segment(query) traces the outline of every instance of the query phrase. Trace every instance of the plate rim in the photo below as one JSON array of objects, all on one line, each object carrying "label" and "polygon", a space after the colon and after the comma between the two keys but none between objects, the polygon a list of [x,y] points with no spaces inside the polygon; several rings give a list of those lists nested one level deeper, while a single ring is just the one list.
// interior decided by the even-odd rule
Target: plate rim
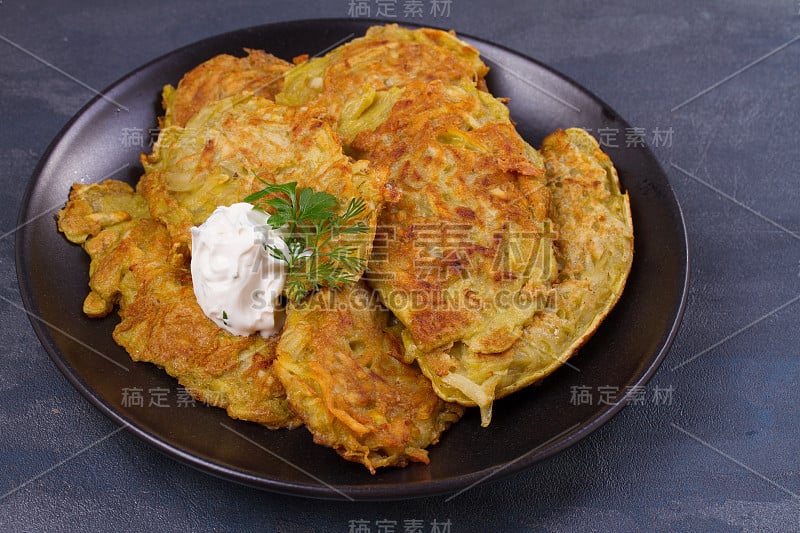
[{"label": "plate rim", "polygon": [[[47,147],[29,178],[20,206],[17,221],[18,230],[15,237],[15,260],[17,280],[24,309],[38,340],[56,366],[78,392],[106,416],[163,454],[195,469],[222,479],[261,489],[293,496],[341,500],[341,492],[357,501],[386,501],[425,497],[452,492],[483,480],[496,481],[547,459],[582,440],[605,424],[624,408],[631,393],[627,391],[617,402],[596,413],[584,423],[548,440],[513,460],[468,473],[436,480],[352,485],[303,484],[255,475],[244,470],[207,460],[169,443],[160,436],[142,429],[110,405],[69,365],[43,320],[32,287],[25,242],[26,228],[30,218],[28,211],[44,168],[55,150],[77,121],[111,91],[142,72],[172,56],[212,41],[268,28],[300,26],[314,24],[338,24],[354,25],[365,29],[371,25],[393,23],[378,18],[332,18],[292,19],[249,26],[205,37],[162,54],[123,75],[93,97],[75,113],[59,131]],[[676,230],[681,239],[679,252],[683,254],[680,298],[663,341],[656,352],[647,357],[646,368],[635,382],[635,386],[643,385],[649,381],[658,369],[671,348],[681,324],[687,304],[690,272],[690,250],[685,218],[679,201],[664,169],[650,149],[646,147],[646,156],[660,171],[673,203],[679,226]],[[531,63],[588,96],[623,124],[629,124],[600,97],[569,76],[542,62],[507,46],[465,33],[457,32],[458,37],[473,45],[488,45]],[[404,22],[400,26],[416,28],[426,27],[447,30],[433,25]]]}]

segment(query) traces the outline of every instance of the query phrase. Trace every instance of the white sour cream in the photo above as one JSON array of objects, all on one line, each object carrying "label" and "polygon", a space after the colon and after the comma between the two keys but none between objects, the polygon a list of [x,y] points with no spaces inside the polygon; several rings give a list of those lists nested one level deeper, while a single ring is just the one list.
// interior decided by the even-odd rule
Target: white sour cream
[{"label": "white sour cream", "polygon": [[191,229],[192,239],[191,271],[196,298],[203,312],[220,327],[236,335],[246,336],[257,332],[266,338],[278,331],[283,324],[284,312],[279,300],[286,279],[286,263],[271,257],[265,245],[279,246],[288,256],[288,251],[279,231],[272,229],[267,223],[268,215],[255,209],[248,203],[237,203],[227,207],[218,207],[202,225]]}]

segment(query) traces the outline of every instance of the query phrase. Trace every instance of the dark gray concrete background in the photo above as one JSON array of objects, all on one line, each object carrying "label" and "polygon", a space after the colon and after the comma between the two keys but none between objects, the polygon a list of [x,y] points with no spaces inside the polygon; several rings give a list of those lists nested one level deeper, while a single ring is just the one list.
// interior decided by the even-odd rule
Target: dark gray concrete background
[{"label": "dark gray concrete background", "polygon": [[[567,0],[536,2],[451,0],[449,17],[433,18],[426,0],[424,21],[497,42],[549,64],[589,88],[651,139],[655,131],[673,132],[652,145],[685,211],[692,259],[688,308],[675,344],[648,389],[669,390],[668,398],[628,407],[605,426],[570,449],[526,471],[478,486],[447,503],[441,496],[399,503],[342,503],[313,501],[255,490],[208,476],[167,458],[125,431],[112,434],[117,427],[77,393],[49,360],[23,313],[15,275],[13,233],[24,188],[40,156],[68,119],[94,95],[89,90],[9,44],[14,43],[98,90],[156,56],[203,38],[247,26],[289,19],[348,16],[349,0],[193,2],[41,2],[2,0],[0,4],[0,313],[3,343],[0,359],[0,530],[241,530],[346,532],[359,521],[376,532],[384,519],[399,532],[419,524],[418,531],[567,530],[628,531],[800,531],[800,335],[797,328],[800,315],[800,132],[800,2],[794,0],[697,2],[621,0],[606,2]],[[398,0],[399,22],[405,1]]]}]

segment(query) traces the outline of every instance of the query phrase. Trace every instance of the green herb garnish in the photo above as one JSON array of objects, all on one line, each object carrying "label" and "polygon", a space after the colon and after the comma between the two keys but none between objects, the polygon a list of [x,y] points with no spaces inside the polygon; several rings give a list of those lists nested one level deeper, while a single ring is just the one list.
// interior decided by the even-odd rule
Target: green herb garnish
[{"label": "green herb garnish", "polygon": [[227,326],[229,325],[227,321],[228,321],[228,316],[226,311],[224,310],[223,309],[222,316],[223,323],[226,327]]},{"label": "green herb garnish", "polygon": [[288,250],[288,256],[280,247],[264,244],[271,256],[288,264],[286,288],[287,298],[298,302],[310,292],[325,286],[335,287],[354,282],[356,274],[365,268],[366,258],[360,256],[358,247],[342,245],[340,236],[367,233],[368,225],[362,220],[355,220],[366,212],[366,204],[362,198],[351,199],[342,214],[337,214],[338,200],[328,192],[316,192],[310,188],[303,188],[298,191],[296,181],[284,184],[269,184],[263,189],[245,198],[246,202],[255,203],[255,207],[269,213],[268,223],[273,229],[284,228],[284,240]]}]

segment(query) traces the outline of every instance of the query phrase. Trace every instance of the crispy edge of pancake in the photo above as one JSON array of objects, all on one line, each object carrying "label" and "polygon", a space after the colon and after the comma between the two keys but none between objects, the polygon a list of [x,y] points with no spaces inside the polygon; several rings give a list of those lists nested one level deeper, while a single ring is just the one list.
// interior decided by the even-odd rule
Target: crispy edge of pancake
[{"label": "crispy edge of pancake", "polygon": [[438,394],[446,400],[481,407],[483,426],[489,425],[493,401],[543,379],[567,361],[593,334],[621,296],[633,261],[633,231],[629,197],[621,191],[616,169],[593,137],[581,129],[558,130],[543,140],[542,151],[547,167],[548,187],[552,190],[551,216],[557,227],[556,255],[560,266],[558,279],[552,288],[553,308],[537,313],[525,327],[523,336],[507,351],[496,356],[486,355],[469,363],[481,379],[475,379],[461,372],[453,372],[452,361],[440,353],[417,359],[423,372],[431,379]]},{"label": "crispy edge of pancake", "polygon": [[[498,397],[503,397],[544,378],[564,363],[586,343],[616,305],[623,293],[633,263],[634,253],[634,234],[629,195],[621,189],[617,171],[609,157],[602,151],[597,140],[583,129],[571,128],[564,131],[558,130],[544,139],[542,148],[552,186],[558,189],[558,183],[562,183],[562,193],[555,193],[559,233],[567,237],[557,241],[559,262],[563,263],[555,293],[555,316],[558,316],[558,302],[565,299],[581,316],[579,327],[568,339],[572,342],[551,364],[522,380],[501,383]],[[587,290],[598,300],[595,310],[588,310],[582,305],[586,300],[581,293]],[[565,211],[562,196],[576,205],[584,200],[583,209]],[[588,198],[598,198],[597,202],[586,202],[585,189],[597,191]],[[606,238],[606,247],[598,245],[596,238],[598,234]],[[590,270],[597,262],[608,267],[597,271]],[[571,233],[586,237],[580,245],[580,239],[569,239]],[[589,213],[596,214],[599,228],[594,228],[594,223]],[[525,353],[524,349],[515,354],[515,361]],[[529,326],[528,331],[531,336],[537,323]],[[609,275],[612,280],[606,285],[601,282]],[[568,227],[566,221],[575,222],[576,228]],[[535,336],[526,344],[535,346]],[[576,169],[587,169],[576,177]],[[605,289],[602,295],[597,294],[598,287]],[[591,223],[594,235],[588,227]]]},{"label": "crispy edge of pancake", "polygon": [[74,184],[66,206],[57,217],[59,230],[81,243],[90,258],[90,291],[82,307],[89,317],[104,317],[119,303],[121,320],[113,332],[114,340],[127,350],[133,360],[151,362],[163,368],[174,377],[197,399],[226,409],[231,417],[254,421],[271,428],[299,426],[300,422],[288,408],[284,392],[272,369],[277,338],[264,339],[259,336],[237,337],[222,330],[204,315],[196,301],[185,259],[173,244],[164,225],[148,216],[145,201],[128,185],[114,179],[94,184]]},{"label": "crispy edge of pancake", "polygon": [[442,401],[416,366],[402,362],[402,344],[398,336],[388,325],[389,314],[372,296],[362,282],[336,291],[324,289],[299,305],[290,305],[285,326],[277,349],[276,372],[286,390],[289,404],[313,435],[315,443],[331,447],[346,460],[362,463],[374,474],[377,467],[405,466],[410,462],[429,463],[426,447],[437,442],[442,432],[461,417],[464,408]]},{"label": "crispy edge of pancake", "polygon": [[146,218],[149,214],[147,205],[143,198],[135,193],[133,188],[125,182],[114,180],[106,180],[98,184],[87,184],[75,183],[70,190],[67,204],[57,215],[58,228],[71,243],[82,244],[90,237],[97,235],[104,228],[136,218]]},{"label": "crispy edge of pancake", "polygon": [[248,91],[272,100],[282,88],[284,75],[292,68],[291,64],[262,50],[245,48],[246,57],[237,57],[227,54],[220,54],[200,64],[185,74],[176,87],[167,84],[162,90],[162,104],[166,114],[159,120],[162,129],[171,126],[185,126],[189,119],[205,106],[216,101]]},{"label": "crispy edge of pancake", "polygon": [[[89,292],[83,303],[83,311],[87,316],[95,318],[107,316],[116,304],[125,305],[130,298],[130,291],[121,294],[121,287],[129,285],[128,270],[131,261],[140,260],[145,251],[152,247],[159,248],[163,243],[157,238],[151,226],[142,227],[135,232],[133,238],[128,237],[150,215],[146,202],[126,183],[116,180],[107,180],[94,184],[73,184],[67,204],[57,215],[57,227],[69,241],[81,245],[90,257],[89,276]],[[132,246],[134,240],[139,241]]]}]

